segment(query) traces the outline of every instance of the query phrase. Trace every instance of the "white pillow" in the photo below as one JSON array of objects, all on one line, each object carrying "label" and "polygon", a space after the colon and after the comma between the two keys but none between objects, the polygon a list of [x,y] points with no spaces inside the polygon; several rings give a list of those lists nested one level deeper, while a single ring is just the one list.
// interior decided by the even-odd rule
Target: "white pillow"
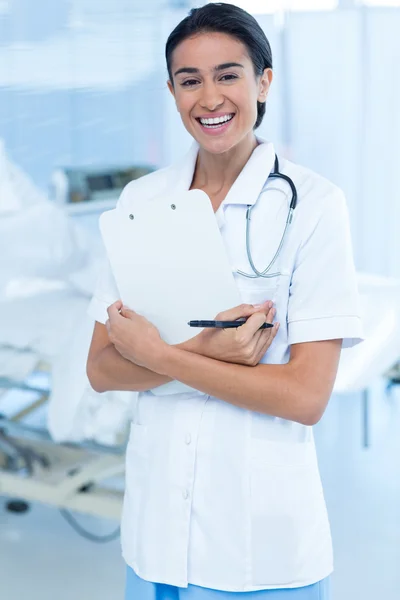
[{"label": "white pillow", "polygon": [[0,284],[15,278],[34,277],[64,279],[72,272],[82,269],[87,263],[89,259],[90,249],[86,243],[84,229],[71,219],[63,209],[50,202],[44,202],[0,218]]},{"label": "white pillow", "polygon": [[47,201],[47,195],[39,188],[35,184],[29,176],[7,156],[3,140],[0,137],[0,188],[3,187],[3,192],[0,192],[0,214],[12,213],[37,204]]}]

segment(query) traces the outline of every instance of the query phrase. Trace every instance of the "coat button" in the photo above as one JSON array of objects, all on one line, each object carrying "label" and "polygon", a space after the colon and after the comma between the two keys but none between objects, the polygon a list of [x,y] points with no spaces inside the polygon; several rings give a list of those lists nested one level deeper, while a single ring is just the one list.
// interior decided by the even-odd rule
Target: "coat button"
[{"label": "coat button", "polygon": [[189,494],[188,490],[185,489],[182,493],[182,495],[185,500],[188,499],[189,495]]},{"label": "coat button", "polygon": [[190,445],[191,441],[191,436],[188,432],[188,434],[186,434],[185,439],[185,443],[188,445]]}]

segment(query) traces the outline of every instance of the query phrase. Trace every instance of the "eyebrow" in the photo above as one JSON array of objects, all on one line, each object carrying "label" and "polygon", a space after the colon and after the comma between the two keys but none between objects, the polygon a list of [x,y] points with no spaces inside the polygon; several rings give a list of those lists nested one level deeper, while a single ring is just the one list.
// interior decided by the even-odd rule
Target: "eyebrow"
[{"label": "eyebrow", "polygon": [[[213,72],[218,72],[229,68],[236,67],[245,68],[242,64],[234,62],[227,62],[229,63],[224,63],[213,67]],[[194,74],[198,74],[200,72],[199,69],[192,67],[182,67],[175,72],[174,75],[175,76],[182,73]]]}]

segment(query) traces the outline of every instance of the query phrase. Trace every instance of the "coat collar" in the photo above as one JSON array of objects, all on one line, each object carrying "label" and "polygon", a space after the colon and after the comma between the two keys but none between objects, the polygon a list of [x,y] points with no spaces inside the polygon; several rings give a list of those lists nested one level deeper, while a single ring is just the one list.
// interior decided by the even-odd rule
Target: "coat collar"
[{"label": "coat collar", "polygon": [[[230,190],[221,205],[254,205],[274,165],[275,156],[275,152],[273,144],[258,137],[259,144],[251,155],[248,161],[233,184]],[[177,184],[179,190],[188,190],[192,181],[199,147],[195,141],[184,158],[177,166],[179,173]]]}]

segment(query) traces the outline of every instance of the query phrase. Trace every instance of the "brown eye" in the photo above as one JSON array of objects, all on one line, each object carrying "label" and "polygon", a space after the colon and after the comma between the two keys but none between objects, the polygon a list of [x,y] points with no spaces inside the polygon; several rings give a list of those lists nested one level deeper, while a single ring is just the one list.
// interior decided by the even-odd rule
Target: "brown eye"
[{"label": "brown eye", "polygon": [[187,80],[181,83],[182,86],[185,87],[189,87],[194,85],[199,82],[198,81],[193,79],[191,80]]},{"label": "brown eye", "polygon": [[237,79],[238,77],[237,75],[233,74],[226,74],[221,77],[221,80],[225,80],[225,81]]}]

